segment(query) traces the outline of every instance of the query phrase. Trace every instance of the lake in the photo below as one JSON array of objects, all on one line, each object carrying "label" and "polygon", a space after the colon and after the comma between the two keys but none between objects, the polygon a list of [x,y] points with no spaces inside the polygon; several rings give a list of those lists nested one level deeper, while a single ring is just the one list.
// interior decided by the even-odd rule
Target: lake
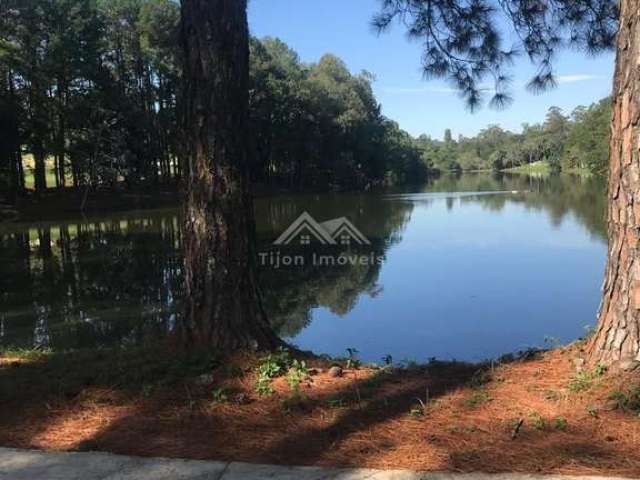
[{"label": "lake", "polygon": [[[356,348],[362,360],[377,361],[390,354],[395,362],[431,358],[479,361],[509,352],[570,342],[585,334],[585,328],[595,323],[606,256],[605,181],[597,177],[556,176],[541,178],[483,174],[441,177],[423,186],[381,192],[280,195],[257,199],[256,208],[260,278],[266,311],[280,334],[301,348],[344,357],[346,348]],[[58,222],[0,224],[0,345],[18,347],[40,346],[60,349],[140,344],[168,334],[180,320],[182,287],[180,213],[177,209],[129,212]],[[361,235],[362,245],[349,227],[330,245],[313,235],[295,235],[288,244],[272,244],[305,211],[328,233],[338,224],[326,221],[345,217]],[[302,259],[284,266],[284,258]]]}]

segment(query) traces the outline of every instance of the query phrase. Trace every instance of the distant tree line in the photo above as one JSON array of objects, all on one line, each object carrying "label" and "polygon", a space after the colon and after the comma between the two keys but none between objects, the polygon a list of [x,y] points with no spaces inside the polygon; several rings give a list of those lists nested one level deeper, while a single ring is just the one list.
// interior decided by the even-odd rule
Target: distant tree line
[{"label": "distant tree line", "polygon": [[[171,0],[7,0],[0,4],[0,188],[14,196],[31,187],[40,192],[48,188],[82,187],[121,188],[178,184],[185,170],[183,136],[180,131],[182,58],[179,36],[179,5]],[[339,58],[325,54],[317,64],[304,64],[284,42],[270,38],[251,41],[251,142],[253,181],[290,188],[321,187],[359,187],[420,177],[427,174],[420,152],[410,136],[382,114],[371,88],[372,76],[366,72],[353,76]]]},{"label": "distant tree line", "polygon": [[611,98],[606,98],[587,107],[577,107],[570,115],[566,115],[557,107],[550,107],[543,123],[537,124],[525,124],[521,133],[513,133],[495,125],[488,126],[477,135],[471,138],[460,136],[457,141],[452,138],[451,130],[445,130],[444,140],[434,140],[424,134],[415,141],[422,153],[425,164],[431,168],[443,171],[500,170],[515,168],[545,161],[551,171],[587,171],[595,173],[606,173],[609,156],[609,141],[611,118]]},{"label": "distant tree line", "polygon": [[373,75],[365,71],[353,76],[344,63],[334,55],[326,54],[316,64],[303,64],[295,52],[278,39],[266,38],[261,40],[253,39],[251,43],[251,74],[250,105],[254,159],[257,167],[253,169],[255,181],[292,187],[325,186],[365,186],[373,183],[398,182],[424,177],[427,172],[419,150],[411,136],[399,128],[398,124],[384,117],[371,88]]}]

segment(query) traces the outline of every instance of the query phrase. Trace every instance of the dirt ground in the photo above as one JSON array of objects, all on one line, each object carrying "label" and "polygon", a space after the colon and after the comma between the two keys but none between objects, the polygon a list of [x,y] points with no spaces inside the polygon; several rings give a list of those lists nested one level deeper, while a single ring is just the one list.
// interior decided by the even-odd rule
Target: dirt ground
[{"label": "dirt ground", "polygon": [[640,476],[640,372],[614,376],[599,369],[578,372],[574,363],[579,347],[573,346],[490,366],[435,362],[425,365],[409,365],[402,368],[343,367],[343,376],[335,377],[328,372],[333,362],[320,359],[308,360],[309,374],[295,392],[283,376],[272,381],[274,393],[266,397],[256,393],[256,370],[259,358],[243,357],[228,360],[209,375],[157,387],[143,385],[136,393],[86,377],[81,386],[39,389],[32,387],[41,374],[43,383],[53,375],[45,359],[0,358],[0,446],[65,450],[96,450],[135,455],[247,461],[262,463],[460,471],[555,473]]}]

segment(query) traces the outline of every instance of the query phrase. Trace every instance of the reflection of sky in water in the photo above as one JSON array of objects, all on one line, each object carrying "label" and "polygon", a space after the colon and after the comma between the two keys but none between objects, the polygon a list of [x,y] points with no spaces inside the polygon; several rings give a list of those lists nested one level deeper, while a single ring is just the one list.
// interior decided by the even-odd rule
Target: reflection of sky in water
[{"label": "reflection of sky in water", "polygon": [[[374,242],[375,253],[387,256],[382,267],[349,267],[333,270],[262,273],[265,307],[276,325],[301,348],[343,356],[346,348],[357,348],[365,360],[377,361],[388,353],[396,360],[436,357],[478,360],[542,344],[547,336],[566,343],[583,334],[585,325],[594,323],[606,253],[603,218],[604,196],[599,185],[572,177],[556,177],[544,182],[468,174],[459,178],[445,177],[414,193],[280,195],[259,200],[256,205],[259,238],[263,246],[270,243],[304,210],[321,221],[345,215]],[[44,345],[60,348],[114,344],[131,345],[165,334],[180,323],[182,280],[181,240],[177,210],[110,214],[97,220],[0,226],[0,343],[23,346]],[[52,245],[48,255],[42,251],[41,240]]]},{"label": "reflection of sky in water", "polygon": [[490,210],[479,204],[455,202],[452,209],[442,198],[425,205],[419,197],[411,219],[402,235],[402,241],[390,249],[378,281],[384,292],[375,299],[363,295],[350,313],[342,319],[325,308],[314,309],[312,324],[292,340],[301,347],[336,355],[343,355],[346,347],[357,347],[364,359],[376,361],[389,352],[397,361],[406,358],[421,360],[431,357],[479,360],[515,350],[544,345],[545,336],[567,342],[583,334],[585,325],[594,323],[598,304],[606,251],[605,241],[593,237],[573,215],[567,215],[556,225],[544,211],[527,209],[523,204],[507,203],[501,211]]}]

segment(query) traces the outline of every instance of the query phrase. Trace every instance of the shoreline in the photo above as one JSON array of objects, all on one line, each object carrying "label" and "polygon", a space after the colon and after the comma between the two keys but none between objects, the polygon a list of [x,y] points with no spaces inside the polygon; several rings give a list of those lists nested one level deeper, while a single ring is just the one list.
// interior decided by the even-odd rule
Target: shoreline
[{"label": "shoreline", "polygon": [[[29,222],[67,220],[84,216],[89,217],[105,213],[147,210],[174,207],[179,207],[182,201],[183,193],[179,187],[171,189],[155,189],[125,190],[121,191],[111,190],[92,192],[87,196],[84,211],[80,208],[84,200],[84,193],[81,189],[71,188],[61,191],[52,189],[39,196],[30,191],[27,196],[18,198],[16,205],[0,204],[0,224],[4,222]],[[346,193],[365,193],[378,191],[385,187],[375,187],[371,189],[319,189],[297,190],[257,186],[252,194],[253,198],[257,199],[274,195],[292,195]]]}]

